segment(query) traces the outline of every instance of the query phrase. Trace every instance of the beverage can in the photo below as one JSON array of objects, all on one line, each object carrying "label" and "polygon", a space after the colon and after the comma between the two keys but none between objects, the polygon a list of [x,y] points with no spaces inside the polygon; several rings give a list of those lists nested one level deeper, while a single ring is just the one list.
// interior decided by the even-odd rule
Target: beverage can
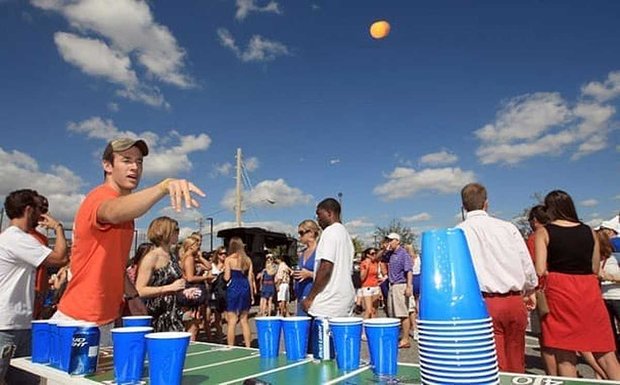
[{"label": "beverage can", "polygon": [[313,357],[318,360],[330,360],[335,358],[334,349],[334,343],[329,328],[328,318],[323,317],[317,317],[313,320],[311,334]]},{"label": "beverage can", "polygon": [[77,329],[72,338],[71,357],[69,367],[69,373],[72,375],[82,375],[91,374],[96,371],[98,358],[99,349],[100,333],[99,329],[95,324],[83,326]]}]

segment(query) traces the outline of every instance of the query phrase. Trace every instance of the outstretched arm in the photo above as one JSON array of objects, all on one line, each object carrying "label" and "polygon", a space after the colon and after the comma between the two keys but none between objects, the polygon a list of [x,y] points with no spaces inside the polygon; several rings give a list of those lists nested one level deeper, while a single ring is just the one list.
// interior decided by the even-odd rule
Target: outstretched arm
[{"label": "outstretched arm", "polygon": [[199,207],[198,202],[192,197],[192,193],[204,197],[205,193],[192,183],[183,179],[169,179],[164,180],[157,184],[139,191],[103,202],[97,212],[97,220],[101,223],[105,223],[116,224],[132,220],[141,216],[166,195],[170,195],[171,205],[175,211],[179,212],[184,201],[186,208],[195,207]]}]

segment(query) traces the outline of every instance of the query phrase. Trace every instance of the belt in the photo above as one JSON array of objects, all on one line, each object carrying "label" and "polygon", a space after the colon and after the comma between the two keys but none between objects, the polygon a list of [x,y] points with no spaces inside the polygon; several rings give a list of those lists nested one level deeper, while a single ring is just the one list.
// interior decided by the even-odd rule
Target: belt
[{"label": "belt", "polygon": [[494,293],[482,292],[482,296],[485,298],[505,297],[515,296],[519,296],[523,295],[521,291],[510,291],[506,293]]}]

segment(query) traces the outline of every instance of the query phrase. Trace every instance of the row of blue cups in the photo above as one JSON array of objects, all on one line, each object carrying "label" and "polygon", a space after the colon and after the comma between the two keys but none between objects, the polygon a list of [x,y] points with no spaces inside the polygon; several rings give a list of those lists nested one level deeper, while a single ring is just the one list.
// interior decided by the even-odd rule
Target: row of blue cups
[{"label": "row of blue cups", "polygon": [[[68,371],[71,358],[72,340],[74,334],[78,328],[85,327],[96,327],[96,323],[81,321],[48,319],[50,320],[33,320],[31,324],[32,328],[31,349],[31,359],[33,363],[45,364],[55,368],[66,372]],[[150,316],[129,316],[123,318],[123,326],[150,326],[152,317]]]},{"label": "row of blue cups", "polygon": [[[343,317],[328,319],[329,334],[333,340],[336,362],[339,369],[345,371],[351,371],[359,368],[360,362],[361,334],[364,328],[367,335],[371,366],[376,374],[382,376],[395,376],[397,371],[398,342],[400,321],[396,319],[386,318],[379,318],[364,320],[358,317]],[[293,361],[302,359],[306,357],[308,340],[321,337],[313,335],[310,339],[311,317],[256,317],[256,321],[260,356],[264,358],[271,358],[279,356],[280,335],[284,333],[284,342],[287,359]],[[329,340],[321,343],[330,344]],[[323,322],[321,319],[314,322]]]}]

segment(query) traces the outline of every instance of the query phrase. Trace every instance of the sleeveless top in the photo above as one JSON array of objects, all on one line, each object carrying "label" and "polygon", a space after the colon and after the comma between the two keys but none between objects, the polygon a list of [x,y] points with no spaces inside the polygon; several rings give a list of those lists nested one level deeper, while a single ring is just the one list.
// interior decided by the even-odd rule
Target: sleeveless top
[{"label": "sleeveless top", "polygon": [[[182,320],[183,310],[178,302],[176,292],[160,296],[143,298],[149,313],[153,318],[152,323],[155,332],[178,331],[184,331],[184,326]],[[166,266],[154,270],[149,281],[148,286],[158,287],[167,285],[182,277],[182,272],[179,265],[171,260]]]},{"label": "sleeveless top", "polygon": [[582,223],[573,227],[565,227],[552,224],[547,224],[545,227],[549,235],[549,243],[547,247],[548,254],[547,259],[548,267],[548,271],[561,273],[582,275],[593,274],[592,267],[592,256],[594,245],[594,239],[590,227]]}]

